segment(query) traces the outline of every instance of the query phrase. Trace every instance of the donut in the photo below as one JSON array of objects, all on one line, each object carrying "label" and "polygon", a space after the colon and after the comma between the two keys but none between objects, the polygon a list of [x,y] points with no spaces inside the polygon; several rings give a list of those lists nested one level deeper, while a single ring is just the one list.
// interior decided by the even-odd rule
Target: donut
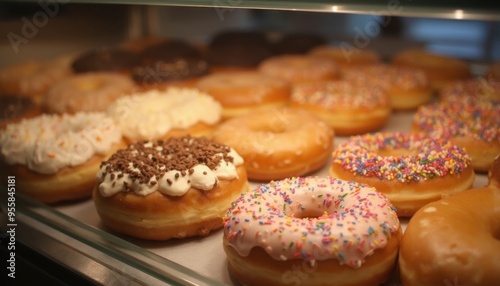
[{"label": "donut", "polygon": [[182,40],[176,39],[169,39],[147,47],[141,52],[139,56],[141,65],[150,65],[155,63],[159,61],[162,62],[169,62],[173,61],[177,59],[200,59],[201,55],[200,51],[194,46]]},{"label": "donut", "polygon": [[77,113],[73,115],[49,115],[45,114],[8,125],[0,134],[0,148],[2,160],[9,165],[9,172],[16,177],[16,190],[28,196],[45,203],[53,203],[90,197],[95,181],[95,175],[98,171],[100,162],[117,149],[122,146],[121,132],[111,119],[102,113]]},{"label": "donut", "polygon": [[133,67],[139,64],[139,59],[136,53],[119,48],[101,48],[88,51],[75,58],[71,65],[72,68],[75,73],[100,72],[115,72],[128,74]]},{"label": "donut", "polygon": [[333,61],[340,68],[342,73],[346,68],[377,64],[381,63],[381,59],[379,54],[373,50],[365,49],[358,49],[351,47],[324,45],[313,48],[310,50],[308,54],[313,57],[320,58],[318,59]]},{"label": "donut", "polygon": [[121,97],[130,94],[136,88],[134,83],[131,79],[124,75],[108,72],[99,72],[91,73],[89,72],[72,76],[53,85],[42,99],[42,108],[49,113],[60,113],[93,112],[101,112],[106,110],[109,104]]},{"label": "donut", "polygon": [[486,73],[486,78],[489,80],[496,81],[496,82],[500,81],[500,62],[496,62],[492,64],[491,64],[488,69]]},{"label": "donut", "polygon": [[268,77],[255,71],[233,71],[232,73],[224,72],[214,73],[204,77],[199,80],[196,86],[201,90],[211,96],[223,106],[222,117],[225,119],[249,113],[258,110],[273,108],[287,104],[290,97],[291,89],[289,84],[285,81],[280,79]]},{"label": "donut", "polygon": [[194,87],[200,77],[208,74],[210,70],[208,63],[205,60],[192,58],[178,58],[168,61],[159,60],[150,64],[144,64],[133,68],[131,74],[134,81],[146,90],[151,89],[164,89],[172,86],[185,87]]},{"label": "donut", "polygon": [[285,108],[277,108],[247,114],[224,121],[214,132],[214,140],[232,146],[244,159],[249,179],[260,181],[281,179],[289,177],[306,175],[322,167],[328,160],[332,149],[334,134],[331,128],[322,121],[306,111],[296,110]]},{"label": "donut", "polygon": [[66,78],[72,74],[71,69],[65,64],[58,60],[50,61],[42,61],[33,60],[8,66],[4,68],[0,69],[0,95],[15,95],[31,97],[38,102],[47,90],[53,85]]},{"label": "donut", "polygon": [[261,62],[261,63],[258,67],[258,71],[268,76],[275,77],[287,81],[292,84],[320,81],[325,81],[338,79],[339,75],[337,66],[331,62],[316,58],[304,55],[280,55],[271,57]]},{"label": "donut", "polygon": [[130,143],[141,140],[149,140],[164,139],[173,136],[180,136],[188,134],[195,136],[210,136],[221,117],[221,108],[220,104],[208,95],[192,88],[180,88],[172,87],[164,91],[154,90],[138,93],[125,97],[119,99],[109,106],[107,113],[115,120],[122,131],[124,137]]},{"label": "donut", "polygon": [[463,100],[470,101],[482,101],[484,100],[489,101],[500,102],[500,81],[494,81],[490,79],[480,77],[480,78],[471,79],[462,81],[457,81],[450,84],[441,90],[440,95],[440,101],[445,102],[454,102]]},{"label": "donut", "polygon": [[380,64],[378,65],[367,65],[362,67],[350,68],[343,73],[346,80],[353,81],[360,84],[369,83],[383,88],[389,96],[391,107],[395,110],[414,110],[419,106],[425,104],[431,100],[433,93],[430,83],[425,72],[418,69],[406,67],[398,67]]},{"label": "donut", "polygon": [[412,67],[420,69],[427,73],[429,79],[434,90],[438,91],[454,81],[467,79],[471,77],[470,68],[466,62],[462,60],[442,55],[432,53],[421,50],[406,50],[396,54],[392,59],[392,64],[397,66]]},{"label": "donut", "polygon": [[329,171],[330,176],[345,180],[351,180],[370,185],[386,195],[397,209],[398,216],[403,217],[411,216],[427,203],[438,200],[443,197],[469,189],[472,185],[475,177],[470,158],[464,149],[445,140],[433,139],[421,133],[410,133],[395,132],[391,133],[377,133],[354,136],[336,148],[332,154],[333,159]]},{"label": "donut", "polygon": [[418,132],[424,132],[435,138],[445,138],[449,140],[453,143],[466,149],[472,160],[472,165],[475,171],[480,172],[487,172],[491,167],[492,161],[500,152],[500,102],[462,100],[458,101],[427,105],[419,107],[413,118],[412,129]]},{"label": "donut", "polygon": [[301,285],[379,285],[388,279],[396,264],[401,233],[399,221],[388,199],[373,188],[358,183],[329,178],[308,177],[304,178],[291,178],[260,185],[250,192],[241,195],[227,212],[224,222],[223,247],[228,260],[228,268],[231,276],[243,285]]},{"label": "donut", "polygon": [[404,285],[497,285],[500,280],[500,240],[500,160],[498,156],[489,174],[489,183],[486,187],[471,189],[429,204],[417,212],[409,222],[402,239],[399,260],[400,277]]},{"label": "donut", "polygon": [[101,164],[93,194],[95,206],[104,226],[118,233],[149,240],[165,240],[173,238],[183,238],[193,236],[204,236],[214,230],[222,227],[222,219],[226,211],[234,200],[249,188],[242,159],[233,149],[205,138],[184,136],[172,138],[164,141],[140,141],[118,151]]},{"label": "donut", "polygon": [[324,82],[295,85],[292,91],[290,106],[300,109],[307,110],[317,115],[334,128],[336,135],[354,135],[378,130],[384,126],[390,117],[391,111],[391,107],[388,94],[382,88],[368,84],[360,84],[344,80],[330,82]]},{"label": "donut", "polygon": [[289,33],[291,34],[286,34],[273,44],[273,49],[274,53],[278,55],[291,54],[305,54],[309,51],[315,47],[320,46],[325,44],[326,42],[325,38],[317,34],[307,33]]},{"label": "donut", "polygon": [[273,53],[271,44],[263,33],[256,31],[232,30],[223,31],[215,35],[211,40],[208,46],[205,54],[205,58],[211,66],[213,72],[217,72],[237,71],[241,70],[246,71],[253,70],[265,59],[271,57]]},{"label": "donut", "polygon": [[5,128],[9,124],[18,122],[26,118],[30,118],[39,115],[41,111],[38,106],[31,98],[13,95],[5,95],[0,97],[0,105],[2,108],[0,111],[0,130]]}]

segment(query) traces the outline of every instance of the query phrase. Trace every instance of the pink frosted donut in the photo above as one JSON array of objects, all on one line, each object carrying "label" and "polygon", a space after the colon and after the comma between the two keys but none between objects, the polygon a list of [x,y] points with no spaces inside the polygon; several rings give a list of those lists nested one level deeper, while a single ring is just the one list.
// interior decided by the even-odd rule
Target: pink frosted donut
[{"label": "pink frosted donut", "polygon": [[399,245],[400,225],[394,209],[387,198],[373,188],[351,181],[345,181],[331,178],[307,177],[281,180],[262,185],[251,192],[244,193],[233,203],[224,220],[223,246],[228,258],[230,274],[241,283],[247,285],[287,285],[293,278],[293,269],[308,269],[299,285],[374,285],[384,282],[395,265]]}]

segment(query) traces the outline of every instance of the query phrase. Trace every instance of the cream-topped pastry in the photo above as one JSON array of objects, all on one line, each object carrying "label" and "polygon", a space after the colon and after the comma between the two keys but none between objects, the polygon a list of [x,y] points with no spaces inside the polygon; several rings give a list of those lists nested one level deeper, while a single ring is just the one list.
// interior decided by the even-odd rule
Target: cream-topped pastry
[{"label": "cream-topped pastry", "polygon": [[237,178],[236,166],[243,164],[243,159],[233,149],[226,146],[212,143],[205,139],[203,140],[188,137],[180,140],[174,139],[163,142],[139,142],[128,146],[128,148],[117,152],[107,161],[103,162],[97,175],[100,194],[107,197],[113,195],[120,191],[132,191],[139,195],[145,196],[153,192],[158,191],[171,196],[182,196],[192,187],[206,191],[212,190],[220,179],[232,179]]},{"label": "cream-topped pastry", "polygon": [[65,167],[73,167],[83,164],[93,156],[107,153],[113,145],[121,141],[121,133],[111,118],[102,113],[78,113],[73,115],[43,115],[14,124],[8,125],[0,135],[0,142],[1,154],[7,164],[17,164],[24,165],[29,169],[42,174],[53,174]]},{"label": "cream-topped pastry", "polygon": [[188,88],[176,88],[172,87],[164,91],[158,90],[152,90],[141,93],[137,93],[128,97],[121,98],[109,107],[108,114],[113,117],[122,130],[125,137],[131,141],[144,140],[153,140],[168,137],[169,133],[176,130],[183,130],[192,135],[207,135],[207,130],[220,121],[222,109],[221,105],[210,96],[196,89]]},{"label": "cream-topped pastry", "polygon": [[293,269],[294,266],[306,265],[316,270],[308,273],[307,285],[371,285],[382,282],[395,265],[399,244],[400,224],[392,205],[386,197],[371,187],[359,183],[332,178],[307,177],[303,178],[291,178],[262,185],[247,193],[241,195],[228,211],[224,221],[224,247],[229,260],[229,270],[242,284],[253,285],[277,285],[286,284],[284,275],[287,269]]},{"label": "cream-topped pastry", "polygon": [[230,147],[202,137],[183,136],[170,138],[164,141],[141,141],[130,145],[125,149],[119,150],[107,160],[103,162],[97,175],[97,184],[94,189],[94,201],[98,212],[106,226],[118,232],[145,239],[162,240],[197,235],[204,235],[213,230],[222,226],[222,217],[233,200],[248,189],[247,177],[242,158]]},{"label": "cream-topped pastry", "polygon": [[95,182],[95,175],[99,168],[99,164],[123,144],[121,132],[112,119],[103,113],[78,113],[71,115],[42,115],[13,124],[7,125],[6,129],[0,132],[0,149],[2,161],[6,163],[9,169],[9,173],[17,177],[17,190],[22,193],[40,201],[48,203],[85,198],[90,196]]}]

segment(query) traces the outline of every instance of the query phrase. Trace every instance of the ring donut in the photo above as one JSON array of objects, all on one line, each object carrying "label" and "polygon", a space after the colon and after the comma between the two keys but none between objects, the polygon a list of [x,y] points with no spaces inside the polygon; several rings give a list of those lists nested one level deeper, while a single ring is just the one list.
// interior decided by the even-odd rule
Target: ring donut
[{"label": "ring donut", "polygon": [[395,55],[392,60],[392,64],[396,66],[411,67],[420,69],[426,72],[433,88],[433,89],[438,91],[454,81],[461,80],[465,80],[471,78],[470,67],[466,62],[462,60],[442,55],[432,53],[421,50],[406,50]]},{"label": "ring donut", "polygon": [[329,171],[330,176],[360,182],[374,187],[388,197],[396,208],[399,216],[411,216],[420,208],[429,202],[437,200],[445,196],[463,191],[471,187],[475,178],[470,159],[464,149],[444,140],[433,139],[421,133],[408,133],[397,132],[393,133],[377,133],[351,137],[350,139],[337,147],[332,154],[333,161]]},{"label": "ring donut", "polygon": [[211,96],[221,104],[223,108],[222,113],[223,118],[229,118],[260,110],[279,107],[285,105],[289,99],[291,90],[289,85],[286,81],[275,78],[271,78],[257,72],[245,71],[235,71],[231,73],[225,72],[214,73],[203,78],[198,82],[197,87]]},{"label": "ring donut", "polygon": [[284,80],[292,84],[308,82],[334,80],[339,78],[338,68],[334,63],[309,56],[303,55],[282,55],[271,57],[261,62],[258,68],[258,71],[266,75]]},{"label": "ring donut", "polygon": [[42,106],[45,111],[49,113],[57,113],[96,112],[104,112],[112,102],[121,97],[130,94],[135,88],[134,82],[126,76],[117,73],[105,72],[97,72],[95,73],[84,73],[73,76],[59,82],[50,88],[42,100]]},{"label": "ring donut", "polygon": [[500,280],[500,211],[500,157],[497,157],[489,174],[489,183],[487,187],[471,189],[429,204],[417,212],[412,218],[408,224],[402,239],[399,260],[400,276],[404,285],[440,285],[447,281],[460,285],[497,285]]},{"label": "ring donut", "polygon": [[389,97],[392,108],[396,110],[414,110],[419,106],[430,101],[433,94],[430,83],[425,72],[418,69],[406,67],[398,67],[380,64],[347,69],[344,73],[344,79],[355,82],[361,85],[368,83],[383,88]]},{"label": "ring donut", "polygon": [[475,171],[480,172],[487,172],[491,167],[492,161],[500,152],[500,102],[496,102],[471,98],[467,100],[460,100],[422,106],[416,112],[413,119],[412,130],[420,132],[424,132],[435,138],[445,138],[449,140],[453,143],[466,149],[472,160],[472,165]]},{"label": "ring donut", "polygon": [[330,125],[335,131],[336,135],[354,135],[379,130],[385,125],[389,118],[391,113],[391,106],[388,94],[381,88],[367,84],[359,84],[345,80],[304,84],[295,85],[292,91],[290,107],[306,110],[317,115]]},{"label": "ring donut", "polygon": [[[396,265],[401,230],[399,221],[389,201],[373,188],[354,182],[344,181],[332,178],[305,177],[307,178],[291,178],[262,185],[239,197],[228,211],[224,221],[223,246],[228,259],[229,273],[239,282],[245,285],[288,285],[292,283],[303,285],[379,285],[387,279]],[[293,273],[294,269],[305,270],[303,275],[298,276]]]},{"label": "ring donut", "polygon": [[214,140],[232,146],[245,160],[245,166],[249,178],[255,180],[264,180],[279,179],[307,174],[320,168],[327,162],[332,149],[334,133],[325,123],[308,112],[284,108],[280,108],[248,114],[233,118],[222,123],[214,132]]}]

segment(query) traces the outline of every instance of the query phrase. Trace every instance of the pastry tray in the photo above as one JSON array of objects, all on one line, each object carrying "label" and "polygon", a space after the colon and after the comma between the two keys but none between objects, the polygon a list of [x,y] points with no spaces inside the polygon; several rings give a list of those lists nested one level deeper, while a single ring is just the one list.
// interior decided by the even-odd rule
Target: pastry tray
[{"label": "pastry tray", "polygon": [[[17,193],[16,202],[16,219],[19,225],[18,239],[25,242],[38,251],[57,260],[62,264],[76,269],[96,284],[121,285],[234,285],[227,271],[227,260],[222,247],[222,230],[215,231],[204,237],[177,239],[161,242],[146,241],[113,234],[103,226],[91,200],[60,204],[49,206],[35,202]],[[409,131],[414,112],[394,112],[382,131]],[[477,174],[473,187],[484,187],[487,183],[487,175]],[[329,164],[311,175],[316,176],[326,176]],[[388,285],[398,285],[396,270]],[[348,137],[335,137],[334,145],[344,142]],[[409,219],[400,219],[404,229]],[[56,250],[52,249],[54,244],[58,244],[62,249]],[[250,182],[252,188],[260,183]],[[63,250],[69,255],[60,255]],[[8,200],[1,199],[4,205]],[[74,260],[73,255],[81,258]]]}]

